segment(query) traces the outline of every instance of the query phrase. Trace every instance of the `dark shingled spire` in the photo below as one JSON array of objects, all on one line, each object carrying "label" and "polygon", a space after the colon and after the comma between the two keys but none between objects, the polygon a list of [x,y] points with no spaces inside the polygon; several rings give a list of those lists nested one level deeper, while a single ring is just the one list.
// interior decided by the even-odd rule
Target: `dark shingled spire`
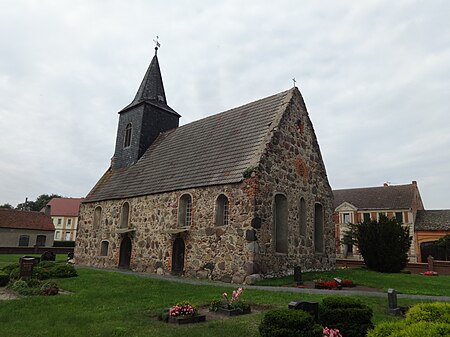
[{"label": "dark shingled spire", "polygon": [[167,103],[163,83],[158,60],[157,56],[157,52],[158,48],[155,46],[155,54],[149,66],[135,97],[131,103],[119,112],[122,112],[131,108],[143,102],[148,101],[154,103],[163,108],[165,107],[169,108],[173,113],[174,111],[167,106]]}]

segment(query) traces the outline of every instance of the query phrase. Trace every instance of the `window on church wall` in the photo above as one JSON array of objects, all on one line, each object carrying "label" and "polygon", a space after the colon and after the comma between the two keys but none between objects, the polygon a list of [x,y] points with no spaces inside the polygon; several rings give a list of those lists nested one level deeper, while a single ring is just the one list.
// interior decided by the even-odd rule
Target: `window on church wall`
[{"label": "window on church wall", "polygon": [[109,242],[105,240],[101,242],[101,250],[100,255],[102,256],[106,256],[108,255],[109,243]]},{"label": "window on church wall", "polygon": [[181,196],[179,203],[178,224],[180,227],[191,226],[192,222],[192,199],[190,195],[189,194],[185,194]]},{"label": "window on church wall", "polygon": [[229,209],[229,205],[228,198],[224,195],[222,194],[217,198],[216,203],[216,226],[221,226],[228,225]]},{"label": "window on church wall", "polygon": [[124,148],[126,148],[130,146],[131,145],[132,129],[132,124],[130,123],[128,123],[125,129],[124,142]]},{"label": "window on church wall", "polygon": [[274,211],[273,218],[274,216],[275,238],[275,250],[277,253],[281,253],[288,254],[288,209],[287,200],[285,196],[278,193],[275,197],[274,207]]},{"label": "window on church wall", "polygon": [[320,203],[316,203],[315,205],[314,220],[314,240],[315,252],[323,252],[323,232],[324,220],[323,207]]},{"label": "window on church wall", "polygon": [[27,235],[20,235],[19,240],[19,246],[24,247],[30,246],[29,245],[29,236]]},{"label": "window on church wall", "polygon": [[128,202],[125,202],[122,206],[120,217],[120,228],[128,228],[129,222],[129,218],[130,206]]},{"label": "window on church wall", "polygon": [[300,200],[300,213],[299,217],[300,223],[300,235],[306,237],[307,218],[306,211],[306,203],[303,197]]},{"label": "window on church wall", "polygon": [[99,206],[98,205],[95,209],[94,214],[94,218],[93,227],[94,229],[98,229],[100,226],[101,219],[102,213],[102,208]]}]

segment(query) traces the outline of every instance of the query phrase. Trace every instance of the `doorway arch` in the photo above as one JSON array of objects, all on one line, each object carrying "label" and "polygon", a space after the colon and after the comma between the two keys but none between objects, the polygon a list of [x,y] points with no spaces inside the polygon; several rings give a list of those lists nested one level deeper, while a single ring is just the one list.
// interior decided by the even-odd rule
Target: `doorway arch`
[{"label": "doorway arch", "polygon": [[132,248],[131,239],[127,236],[126,236],[122,239],[120,247],[119,266],[119,268],[129,269],[130,267],[131,253]]},{"label": "doorway arch", "polygon": [[172,274],[175,275],[179,275],[183,274],[184,266],[185,244],[183,239],[181,237],[177,237],[174,241],[173,243],[172,256]]}]

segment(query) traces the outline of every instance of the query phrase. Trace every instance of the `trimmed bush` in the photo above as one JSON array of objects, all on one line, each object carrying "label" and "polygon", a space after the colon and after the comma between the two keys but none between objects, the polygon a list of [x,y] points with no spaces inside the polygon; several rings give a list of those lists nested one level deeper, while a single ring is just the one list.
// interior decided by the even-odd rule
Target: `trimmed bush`
[{"label": "trimmed bush", "polygon": [[259,331],[262,337],[294,337],[298,336],[307,337],[322,337],[322,327],[315,323],[311,315],[302,310],[276,309],[266,313],[259,326]]},{"label": "trimmed bush", "polygon": [[355,299],[346,297],[338,297],[329,297],[324,299],[319,307],[319,320],[322,325],[331,328],[337,328],[344,337],[364,337],[369,329],[373,328],[373,324],[371,320],[373,313],[370,307]]},{"label": "trimmed bush", "polygon": [[11,284],[10,288],[14,291],[21,295],[26,296],[40,295],[40,288],[34,287],[30,287],[26,281],[22,280],[16,280]]},{"label": "trimmed bush", "polygon": [[404,321],[379,324],[376,328],[368,333],[368,337],[401,337],[405,336],[412,337],[425,337],[446,336],[450,336],[450,303],[440,302],[436,302],[432,303],[424,303],[418,304],[409,309],[409,310]]},{"label": "trimmed bush", "polygon": [[445,323],[450,324],[450,303],[444,302],[436,302],[432,303],[424,303],[418,304],[412,307],[407,313],[406,318],[406,322],[410,323],[423,322],[434,322]]},{"label": "trimmed bush", "polygon": [[73,277],[77,276],[77,272],[74,266],[69,264],[54,264],[56,265],[49,269],[51,279],[52,278],[66,278]]},{"label": "trimmed bush", "polygon": [[9,275],[11,280],[18,280],[20,277],[20,267],[15,267],[17,268],[12,269]]},{"label": "trimmed bush", "polygon": [[9,282],[10,278],[9,274],[5,273],[4,271],[0,271],[0,287],[2,287],[6,286]]}]

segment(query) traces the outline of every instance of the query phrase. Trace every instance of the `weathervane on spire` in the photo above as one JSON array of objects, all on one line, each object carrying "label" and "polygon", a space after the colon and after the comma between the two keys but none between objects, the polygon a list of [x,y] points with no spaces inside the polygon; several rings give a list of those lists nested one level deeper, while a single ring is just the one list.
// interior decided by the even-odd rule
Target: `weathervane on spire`
[{"label": "weathervane on spire", "polygon": [[156,41],[154,38],[153,41],[154,41],[156,46],[155,47],[155,55],[157,51],[160,46],[160,44],[158,40],[159,40],[159,36],[156,36]]},{"label": "weathervane on spire", "polygon": [[293,87],[296,87],[296,82],[297,82],[295,78],[296,77],[292,78],[293,83]]}]

